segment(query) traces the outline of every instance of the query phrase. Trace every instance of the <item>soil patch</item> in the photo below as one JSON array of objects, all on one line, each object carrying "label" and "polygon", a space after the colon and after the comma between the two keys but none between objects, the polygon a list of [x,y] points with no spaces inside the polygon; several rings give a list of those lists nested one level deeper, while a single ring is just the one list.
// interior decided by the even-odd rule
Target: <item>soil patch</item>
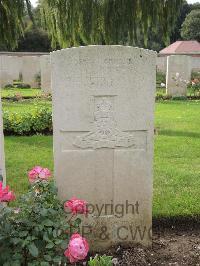
[{"label": "soil patch", "polygon": [[113,248],[106,253],[106,255],[111,255],[118,260],[118,264],[115,265],[126,266],[147,266],[153,265],[158,266],[162,265],[177,266],[183,266],[181,265],[190,266],[200,266],[200,221],[199,217],[185,218],[179,217],[181,218],[161,219],[154,220],[153,229],[153,243],[152,248],[145,248],[141,246],[136,246],[129,248],[117,247]]}]

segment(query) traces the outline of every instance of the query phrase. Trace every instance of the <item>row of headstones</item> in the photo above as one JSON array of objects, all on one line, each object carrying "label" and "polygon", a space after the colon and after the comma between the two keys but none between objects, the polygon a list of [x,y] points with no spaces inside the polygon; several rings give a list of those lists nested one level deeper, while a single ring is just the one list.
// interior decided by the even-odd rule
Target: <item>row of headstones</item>
[{"label": "row of headstones", "polygon": [[29,84],[32,87],[38,87],[37,76],[39,75],[41,78],[41,87],[44,93],[50,93],[51,91],[51,76],[50,59],[50,55],[32,56],[26,56],[28,55],[20,56],[0,55],[0,83],[1,87],[3,87],[8,84],[12,84],[14,79],[15,80],[20,80],[18,79],[22,78],[23,83]]},{"label": "row of headstones", "polygon": [[187,87],[191,80],[191,74],[193,70],[200,70],[200,57],[194,57],[187,55],[169,55],[171,56],[163,57],[158,57],[157,60],[157,69],[162,71],[161,72],[167,73],[166,74],[166,93],[167,95],[176,96],[186,96],[187,94]]},{"label": "row of headstones", "polygon": [[[138,243],[151,246],[152,205],[152,172],[154,127],[153,123],[156,80],[156,52],[138,48],[121,46],[88,46],[82,47],[65,49],[51,53],[52,89],[53,93],[54,157],[54,174],[60,198],[65,200],[75,196],[88,202],[90,212],[83,222],[82,232],[90,241],[90,246],[92,250],[104,249],[114,244],[125,243],[123,244]],[[2,122],[1,124],[1,140],[2,142]],[[4,165],[2,156],[1,166]],[[3,145],[1,141],[1,155]]]},{"label": "row of headstones", "polygon": [[[34,56],[14,56],[0,55],[0,76],[1,86],[3,87],[7,84],[12,83],[13,80],[18,79],[21,73],[23,80],[23,82],[28,84],[32,87],[37,87],[38,85],[35,77],[39,74],[41,75],[41,87],[44,93],[51,93],[51,72],[50,55]],[[167,57],[166,76],[166,91],[167,95],[178,96],[187,96],[187,83],[191,80],[192,63],[193,57],[188,56],[184,55],[173,55]],[[163,63],[163,58],[166,62],[166,58],[162,57],[157,57],[157,70],[161,66],[158,61],[162,59],[162,65]],[[195,63],[197,60],[195,57]],[[200,64],[200,57],[199,62]]]}]

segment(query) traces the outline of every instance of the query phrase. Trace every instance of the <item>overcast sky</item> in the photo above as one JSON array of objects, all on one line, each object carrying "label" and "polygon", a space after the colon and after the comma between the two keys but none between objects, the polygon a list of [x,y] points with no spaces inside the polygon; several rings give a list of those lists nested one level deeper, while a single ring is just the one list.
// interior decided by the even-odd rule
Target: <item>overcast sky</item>
[{"label": "overcast sky", "polygon": [[32,5],[35,7],[37,4],[37,0],[31,0]]},{"label": "overcast sky", "polygon": [[[196,0],[187,0],[188,3],[193,3],[200,2],[200,1]],[[37,0],[31,0],[32,5],[35,7],[37,4]]]}]

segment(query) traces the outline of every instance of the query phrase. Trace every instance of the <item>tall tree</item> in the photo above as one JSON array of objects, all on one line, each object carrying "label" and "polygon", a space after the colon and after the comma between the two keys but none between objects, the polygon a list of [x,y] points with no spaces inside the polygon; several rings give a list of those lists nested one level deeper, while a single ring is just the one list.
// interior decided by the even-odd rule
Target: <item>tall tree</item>
[{"label": "tall tree", "polygon": [[169,41],[169,36],[173,27],[179,11],[184,0],[100,0],[40,0],[40,7],[44,24],[47,29],[52,41],[52,45],[55,46],[58,44],[62,47],[68,47],[81,44],[127,44],[132,45],[137,38],[138,27],[142,31],[146,39],[150,28],[155,28],[159,23],[162,33],[162,37],[165,42]]},{"label": "tall tree", "polygon": [[181,33],[180,35],[181,26],[185,19],[188,13],[190,13],[192,9],[192,5],[187,3],[187,1],[184,1],[183,5],[182,5],[176,21],[175,26],[170,37],[170,41],[172,42],[176,42],[174,41],[181,39]]},{"label": "tall tree", "polygon": [[182,25],[181,31],[181,35],[183,39],[188,40],[196,40],[200,42],[200,9],[197,9],[193,10],[187,15],[185,20]]},{"label": "tall tree", "polygon": [[18,39],[23,33],[23,18],[26,10],[28,10],[28,13],[31,14],[31,5],[30,0],[1,0],[0,3],[0,46],[6,47],[9,48],[13,48],[17,46]]}]

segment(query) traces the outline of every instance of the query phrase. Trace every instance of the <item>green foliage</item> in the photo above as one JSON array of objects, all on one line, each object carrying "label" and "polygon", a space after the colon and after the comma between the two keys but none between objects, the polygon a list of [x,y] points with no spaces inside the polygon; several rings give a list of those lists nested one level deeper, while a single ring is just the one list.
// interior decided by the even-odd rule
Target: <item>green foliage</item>
[{"label": "green foliage", "polygon": [[48,109],[44,107],[45,108],[37,108],[31,111],[32,112],[22,113],[15,113],[7,111],[6,110],[3,114],[4,126],[4,133],[8,135],[22,135],[43,134],[48,134],[52,133],[52,114],[51,110]]},{"label": "green foliage", "polygon": [[185,20],[182,25],[181,31],[181,35],[183,39],[188,40],[195,40],[200,41],[200,7],[199,9],[193,10],[188,14]]},{"label": "green foliage", "polygon": [[0,3],[0,42],[1,46],[9,48],[15,48],[17,45],[19,37],[23,34],[23,18],[25,13],[26,7],[29,11],[29,13],[31,13],[30,8],[30,2],[29,0],[23,1],[25,0],[1,0]]},{"label": "green foliage", "polygon": [[70,235],[66,233],[66,229],[71,232],[78,230],[78,224],[76,220],[68,222],[67,215],[64,211],[63,204],[57,199],[57,190],[54,185],[54,182],[42,181],[37,181],[30,187],[29,191],[20,198],[18,204],[19,209],[15,209],[0,205],[0,257],[1,265],[9,266],[18,265],[60,265],[67,261],[63,254],[67,247]]},{"label": "green foliage", "polygon": [[180,13],[179,13],[173,30],[170,38],[171,43],[175,42],[177,40],[181,39],[180,31],[182,23],[183,23],[187,15],[187,14],[191,12],[192,8],[193,5],[189,4],[185,1],[184,2],[182,6],[181,5]]},{"label": "green foliage", "polygon": [[88,263],[89,266],[111,266],[113,265],[112,258],[111,256],[105,256],[107,255],[99,256],[97,254],[94,258],[90,258],[90,261]]},{"label": "green foliage", "polygon": [[200,77],[199,77],[200,75],[197,73],[193,73],[192,76],[194,77],[191,82],[190,82],[188,86],[188,90],[190,94],[191,97],[193,95],[197,97],[200,96]]},{"label": "green foliage", "polygon": [[34,76],[36,77],[34,77],[37,84],[37,87],[40,88],[41,86],[41,72],[39,72]]},{"label": "green foliage", "polygon": [[60,0],[56,1],[48,0],[40,0],[40,8],[45,28],[47,28],[49,35],[52,41],[52,45],[54,48],[58,44],[62,47],[68,47],[87,44],[127,44],[132,45],[137,38],[137,29],[140,28],[147,40],[147,33],[149,28],[154,28],[159,24],[162,33],[162,37],[165,41],[169,41],[169,35],[176,19],[178,13],[183,2],[183,0],[108,0],[97,1],[95,0]]},{"label": "green foliage", "polygon": [[18,46],[15,51],[21,51],[40,52],[49,52],[51,49],[50,41],[49,39],[46,31],[33,25],[32,25],[26,29],[23,37],[21,37],[18,43]]},{"label": "green foliage", "polygon": [[160,87],[161,82],[162,83],[166,83],[166,76],[163,72],[159,71],[157,71],[156,76],[156,81],[157,87]]}]

